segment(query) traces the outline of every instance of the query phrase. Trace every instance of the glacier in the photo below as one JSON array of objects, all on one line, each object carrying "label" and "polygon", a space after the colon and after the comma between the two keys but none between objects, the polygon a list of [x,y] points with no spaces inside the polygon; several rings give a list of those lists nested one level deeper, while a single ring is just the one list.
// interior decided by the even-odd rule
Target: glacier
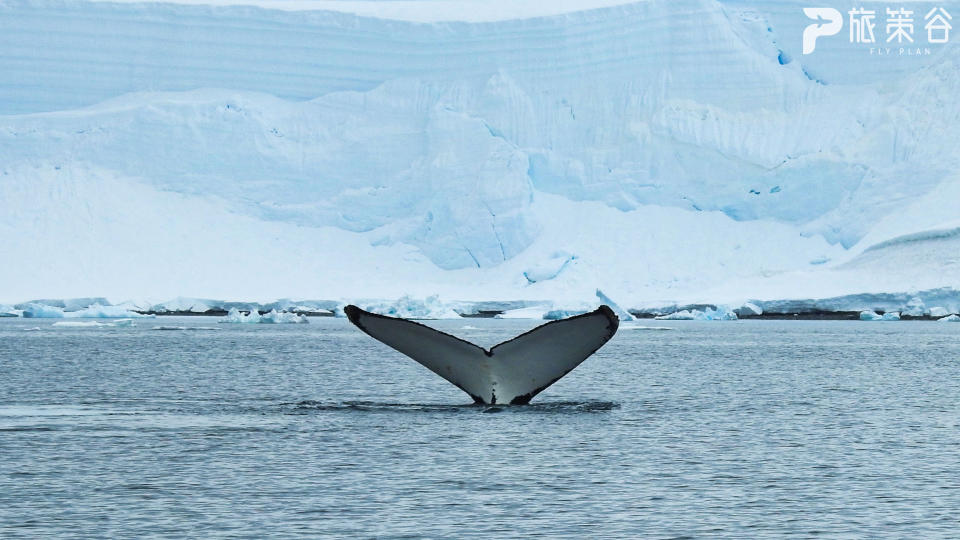
[{"label": "glacier", "polygon": [[[791,298],[868,310],[915,312],[960,303],[960,154],[953,143],[960,134],[960,72],[956,44],[940,45],[929,57],[874,56],[843,39],[821,40],[814,55],[801,55],[802,3],[695,0],[588,1],[557,4],[493,2],[479,10],[462,2],[185,2],[181,3],[8,0],[0,6],[0,251],[12,264],[0,265],[1,302],[103,295],[66,311],[133,299],[127,310],[171,302],[157,310],[202,312],[232,300],[266,305],[278,298],[327,298],[336,304],[360,299],[388,314],[452,318],[457,300],[547,300],[555,310],[588,309],[599,287],[627,309],[651,303],[753,305],[763,310]],[[882,305],[869,303],[879,294],[893,295]],[[913,297],[925,299],[925,307],[906,305]]]}]

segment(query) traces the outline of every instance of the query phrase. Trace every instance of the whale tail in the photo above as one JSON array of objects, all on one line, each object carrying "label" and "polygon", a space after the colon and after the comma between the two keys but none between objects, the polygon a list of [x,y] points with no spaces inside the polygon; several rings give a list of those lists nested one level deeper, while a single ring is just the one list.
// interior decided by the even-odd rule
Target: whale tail
[{"label": "whale tail", "polygon": [[603,305],[593,312],[550,322],[488,349],[413,321],[371,313],[349,304],[344,310],[350,321],[365,333],[415,360],[470,395],[477,404],[527,404],[532,398],[571,371],[606,343],[617,331],[619,320],[609,306]]}]

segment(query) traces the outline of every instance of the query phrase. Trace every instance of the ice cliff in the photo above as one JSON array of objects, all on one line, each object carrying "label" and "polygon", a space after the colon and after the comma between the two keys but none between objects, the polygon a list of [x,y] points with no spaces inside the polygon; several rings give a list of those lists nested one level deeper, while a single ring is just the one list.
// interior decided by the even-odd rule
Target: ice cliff
[{"label": "ice cliff", "polygon": [[367,3],[216,5],[9,0],[0,4],[0,265],[0,301],[102,294],[114,299],[186,296],[245,299],[370,297],[521,298],[591,298],[599,286],[627,308],[645,300],[734,301],[960,287],[957,250],[960,198],[959,54],[953,42],[922,56],[877,56],[843,38],[821,41],[814,55],[800,54],[804,3],[691,1],[591,2],[566,10],[518,9],[520,18],[466,20],[428,16],[436,2],[407,3],[406,16],[388,2],[381,11]]}]

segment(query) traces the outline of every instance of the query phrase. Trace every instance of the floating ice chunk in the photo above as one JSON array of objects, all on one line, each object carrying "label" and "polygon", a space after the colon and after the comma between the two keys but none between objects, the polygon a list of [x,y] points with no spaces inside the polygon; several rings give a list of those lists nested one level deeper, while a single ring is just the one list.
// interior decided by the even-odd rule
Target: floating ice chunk
[{"label": "floating ice chunk", "polygon": [[951,314],[951,315],[937,319],[938,322],[960,322],[960,316],[959,316],[955,314]]},{"label": "floating ice chunk", "polygon": [[734,313],[736,313],[738,317],[751,316],[758,316],[763,314],[763,309],[759,306],[753,303],[747,302],[738,308],[734,309]]},{"label": "floating ice chunk", "polygon": [[900,312],[885,312],[880,320],[887,321],[900,321]]},{"label": "floating ice chunk", "polygon": [[703,320],[737,320],[738,318],[737,314],[733,311],[722,307],[715,310],[709,308],[703,312]]},{"label": "floating ice chunk", "polygon": [[49,306],[44,304],[34,303],[29,303],[23,306],[23,317],[28,318],[63,318],[65,315],[63,309],[59,307]]},{"label": "floating ice chunk", "polygon": [[260,323],[260,315],[256,310],[252,310],[248,315],[245,315],[239,311],[236,307],[231,307],[226,317],[217,321],[220,323]]},{"label": "floating ice chunk", "polygon": [[257,323],[274,324],[305,323],[309,322],[306,316],[274,309],[264,315],[260,315],[258,311],[252,310],[246,315],[240,312],[237,308],[233,307],[229,311],[226,317],[217,322],[224,323],[257,324]]},{"label": "floating ice chunk", "polygon": [[18,309],[17,311],[13,306],[8,305],[0,304],[0,317],[19,317],[21,313]]},{"label": "floating ice chunk", "polygon": [[39,331],[43,330],[39,327],[30,327],[32,328],[28,328],[22,329],[25,331]]},{"label": "floating ice chunk", "polygon": [[309,322],[306,316],[288,312],[279,312],[275,309],[259,318],[261,323],[284,324],[308,323]]},{"label": "floating ice chunk", "polygon": [[859,316],[860,320],[865,321],[873,321],[882,320],[883,318],[882,316],[871,310],[863,310]]},{"label": "floating ice chunk", "polygon": [[931,307],[929,311],[930,316],[936,318],[940,318],[945,317],[951,313],[945,308],[941,307]]}]

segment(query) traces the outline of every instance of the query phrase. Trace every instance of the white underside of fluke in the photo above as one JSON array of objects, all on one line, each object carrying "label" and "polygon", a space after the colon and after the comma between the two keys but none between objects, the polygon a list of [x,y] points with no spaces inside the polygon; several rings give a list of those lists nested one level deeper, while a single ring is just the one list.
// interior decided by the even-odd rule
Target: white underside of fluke
[{"label": "white underside of fluke", "polygon": [[469,394],[477,403],[494,404],[526,404],[537,394],[572,370],[606,343],[617,331],[619,320],[612,310],[605,305],[590,313],[550,322],[487,350],[472,343],[415,322],[371,313],[352,305],[344,309],[350,321],[367,334],[415,360]]}]

